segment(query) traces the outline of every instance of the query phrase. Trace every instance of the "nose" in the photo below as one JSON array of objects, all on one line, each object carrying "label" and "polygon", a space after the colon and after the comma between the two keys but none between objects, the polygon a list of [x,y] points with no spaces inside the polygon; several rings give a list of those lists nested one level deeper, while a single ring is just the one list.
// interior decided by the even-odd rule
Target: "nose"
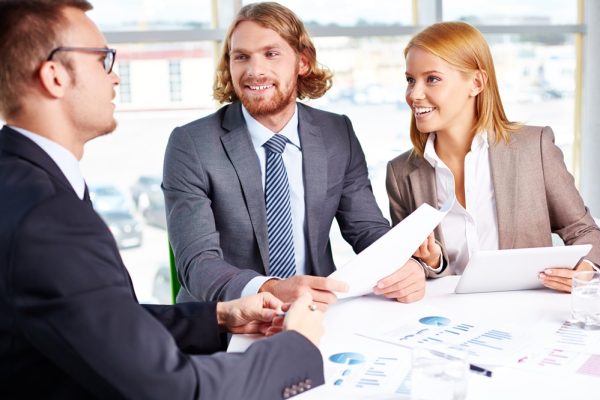
[{"label": "nose", "polygon": [[425,98],[424,86],[417,81],[411,85],[407,85],[406,95],[406,99],[409,104],[415,101],[416,100],[420,100]]},{"label": "nose", "polygon": [[251,57],[247,65],[247,70],[246,72],[248,77],[260,77],[265,75],[265,63],[262,57],[255,56]]},{"label": "nose", "polygon": [[113,69],[110,74],[110,78],[112,79],[113,83],[115,86],[120,84],[120,78],[117,73]]}]

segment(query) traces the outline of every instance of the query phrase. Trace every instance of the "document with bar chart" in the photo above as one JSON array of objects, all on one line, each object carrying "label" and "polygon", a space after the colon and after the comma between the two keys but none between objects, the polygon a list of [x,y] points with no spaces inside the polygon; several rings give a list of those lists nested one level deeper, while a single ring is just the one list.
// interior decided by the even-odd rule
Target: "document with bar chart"
[{"label": "document with bar chart", "polygon": [[409,382],[411,362],[410,350],[352,335],[345,340],[339,340],[335,343],[327,346],[331,351],[324,355],[324,361],[326,384],[334,386],[342,393],[360,393],[365,396],[372,394],[410,394]]},{"label": "document with bar chart", "polygon": [[513,363],[525,354],[526,350],[531,343],[531,338],[526,333],[513,326],[509,327],[485,325],[471,322],[453,320],[447,316],[435,315],[424,315],[393,329],[375,334],[358,332],[359,335],[380,341],[410,348],[417,346],[423,346],[432,345],[456,349],[468,352],[470,361],[489,365],[504,365]]},{"label": "document with bar chart", "polygon": [[587,330],[565,321],[549,336],[538,341],[538,344],[531,349],[528,355],[520,359],[517,368],[547,373],[555,372],[561,374],[568,372],[600,378],[600,330]]}]

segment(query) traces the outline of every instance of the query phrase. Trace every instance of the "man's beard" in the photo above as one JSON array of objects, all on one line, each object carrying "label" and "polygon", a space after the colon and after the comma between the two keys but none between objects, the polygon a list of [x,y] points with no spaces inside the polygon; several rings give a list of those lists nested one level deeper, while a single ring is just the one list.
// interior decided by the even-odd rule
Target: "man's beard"
[{"label": "man's beard", "polygon": [[246,96],[244,91],[239,90],[242,93],[237,93],[240,100],[248,112],[254,117],[268,116],[276,114],[282,111],[295,100],[296,94],[296,85],[291,86],[286,93],[282,92],[279,88],[278,84],[273,87],[275,91],[272,97],[268,98],[261,96]]}]

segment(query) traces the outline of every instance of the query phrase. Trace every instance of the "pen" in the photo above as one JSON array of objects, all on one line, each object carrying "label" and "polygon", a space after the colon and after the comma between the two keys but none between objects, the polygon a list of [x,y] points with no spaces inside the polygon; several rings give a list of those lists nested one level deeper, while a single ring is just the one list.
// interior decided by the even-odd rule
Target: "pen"
[{"label": "pen", "polygon": [[492,377],[492,371],[476,365],[472,364],[470,364],[469,367],[471,371],[485,376],[488,377]]},{"label": "pen", "polygon": [[[483,375],[487,377],[492,377],[492,371],[474,364],[469,364],[469,368],[472,372],[477,373]],[[452,360],[458,360],[459,358],[455,356],[439,351],[432,349],[428,349],[431,353],[444,358]]]}]

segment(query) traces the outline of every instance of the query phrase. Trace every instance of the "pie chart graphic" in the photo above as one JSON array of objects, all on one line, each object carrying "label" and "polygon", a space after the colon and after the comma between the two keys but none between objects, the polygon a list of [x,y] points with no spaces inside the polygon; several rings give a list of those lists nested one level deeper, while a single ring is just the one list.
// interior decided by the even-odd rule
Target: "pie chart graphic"
[{"label": "pie chart graphic", "polygon": [[419,322],[426,325],[437,326],[446,326],[450,324],[451,323],[450,319],[444,317],[438,316],[428,316],[420,319],[419,318]]},{"label": "pie chart graphic", "polygon": [[365,356],[359,353],[347,352],[333,354],[328,359],[334,363],[341,364],[354,365],[362,363],[366,361]]}]

